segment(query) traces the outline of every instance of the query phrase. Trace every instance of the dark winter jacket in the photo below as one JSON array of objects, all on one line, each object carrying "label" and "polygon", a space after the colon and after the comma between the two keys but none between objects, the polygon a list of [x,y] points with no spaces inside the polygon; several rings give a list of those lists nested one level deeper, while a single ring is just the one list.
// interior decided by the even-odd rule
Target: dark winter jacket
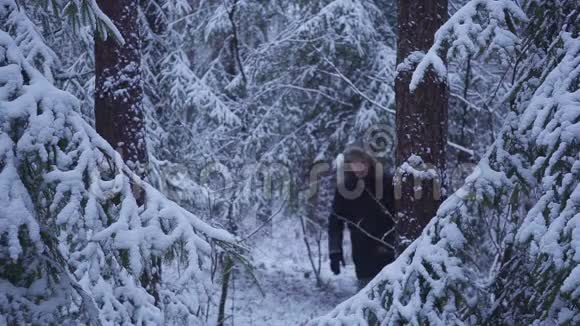
[{"label": "dark winter jacket", "polygon": [[[375,276],[388,264],[394,260],[395,256],[393,249],[384,245],[381,241],[395,247],[393,232],[387,234],[393,227],[394,223],[392,218],[394,211],[394,198],[392,176],[388,175],[382,178],[383,186],[383,192],[382,196],[376,190],[376,182],[374,175],[365,179],[365,189],[358,197],[349,199],[348,196],[343,196],[339,190],[336,191],[329,222],[329,254],[342,254],[342,248],[344,224],[348,225],[351,237],[352,252],[357,278],[371,278]],[[356,181],[354,177],[345,185],[347,189],[352,190]]]}]

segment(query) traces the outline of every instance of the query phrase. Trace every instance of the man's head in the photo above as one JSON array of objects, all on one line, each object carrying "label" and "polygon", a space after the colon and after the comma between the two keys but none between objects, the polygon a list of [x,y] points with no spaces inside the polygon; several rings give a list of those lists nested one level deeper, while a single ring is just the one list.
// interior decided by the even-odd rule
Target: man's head
[{"label": "man's head", "polygon": [[345,161],[345,170],[351,172],[358,178],[365,178],[370,172],[371,174],[374,167],[374,159],[367,153],[362,149],[358,147],[351,147],[345,151],[344,155]]}]

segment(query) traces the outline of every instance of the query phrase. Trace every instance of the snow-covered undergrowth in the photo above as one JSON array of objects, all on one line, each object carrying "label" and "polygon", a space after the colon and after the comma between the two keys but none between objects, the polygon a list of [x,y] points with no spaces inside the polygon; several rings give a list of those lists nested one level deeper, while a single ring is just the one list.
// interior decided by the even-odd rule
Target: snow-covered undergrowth
[{"label": "snow-covered undergrowth", "polygon": [[[322,268],[321,273],[322,286],[317,286],[307,254],[298,216],[281,214],[272,220],[272,228],[265,227],[251,239],[251,251],[248,255],[252,258],[253,267],[251,276],[247,269],[238,265],[232,276],[226,311],[227,325],[260,326],[274,326],[303,325],[311,319],[328,311],[357,292],[354,267],[351,257],[345,254],[346,264],[339,275],[334,275],[329,268],[328,253],[325,244],[321,249]],[[215,325],[217,315],[209,318],[209,325]],[[348,250],[350,245],[346,240],[345,245]]]},{"label": "snow-covered undergrowth", "polygon": [[421,236],[408,247],[395,262],[386,267],[366,288],[325,316],[312,321],[309,325],[357,325],[376,324],[387,325],[410,324],[414,325],[551,324],[576,325],[580,322],[580,156],[580,39],[564,29],[550,47],[550,55],[539,61],[530,61],[545,72],[538,75],[531,69],[526,69],[525,79],[538,86],[530,97],[520,96],[521,107],[508,115],[502,132],[463,187],[445,201]]},{"label": "snow-covered undergrowth", "polygon": [[[440,80],[445,80],[447,75],[447,68],[442,57],[451,56],[467,57],[469,55],[481,55],[483,50],[487,53],[492,52],[502,52],[507,48],[513,47],[519,40],[513,29],[514,20],[519,21],[526,21],[526,16],[519,6],[511,0],[472,0],[460,9],[444,24],[440,27],[435,36],[435,43],[426,54],[416,52],[413,56],[417,58],[418,63],[415,69],[409,86],[411,91],[415,90],[424,77],[428,69],[432,68]],[[508,60],[507,56],[500,56],[500,59]],[[405,65],[399,68],[404,69]]]},{"label": "snow-covered undergrowth", "polygon": [[[80,116],[78,100],[68,93],[56,89],[25,57],[21,48],[7,32],[0,32],[0,324],[142,324],[199,324],[204,296],[210,286],[207,272],[207,256],[215,242],[227,247],[234,246],[234,239],[228,232],[213,228],[165,197],[129,170],[112,147],[97,134]],[[159,274],[158,266],[171,264],[176,273],[161,274],[161,280],[152,279]]]}]

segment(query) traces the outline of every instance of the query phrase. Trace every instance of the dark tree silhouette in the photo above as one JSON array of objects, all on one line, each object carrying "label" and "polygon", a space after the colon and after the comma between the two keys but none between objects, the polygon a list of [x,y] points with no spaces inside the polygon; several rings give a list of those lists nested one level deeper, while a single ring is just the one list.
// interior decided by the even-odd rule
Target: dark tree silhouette
[{"label": "dark tree silhouette", "polygon": [[[448,91],[446,82],[437,78],[436,74],[431,70],[426,73],[424,79],[412,93],[409,87],[412,74],[418,59],[433,45],[434,33],[447,20],[447,0],[435,0],[431,1],[419,0],[399,0],[398,5],[398,24],[397,57],[398,73],[395,81],[396,103],[396,131],[397,137],[396,162],[399,167],[414,155],[419,156],[426,165],[419,169],[432,168],[438,172],[441,180],[445,169],[445,148],[447,141],[447,123]],[[440,182],[436,178],[431,180],[419,178],[408,173],[400,173],[397,178],[397,229],[400,239],[401,251],[411,241],[418,237],[425,226],[435,214],[440,202],[441,193],[438,186]]]},{"label": "dark tree silhouette", "polygon": [[98,133],[102,136],[116,149],[120,152],[125,162],[137,172],[143,176],[147,162],[147,152],[145,140],[145,125],[142,105],[143,93],[141,77],[141,44],[138,17],[138,1],[122,0],[99,0],[98,3],[101,8],[113,21],[121,33],[125,41],[123,45],[111,36],[105,39],[97,36],[95,40],[95,122]]}]

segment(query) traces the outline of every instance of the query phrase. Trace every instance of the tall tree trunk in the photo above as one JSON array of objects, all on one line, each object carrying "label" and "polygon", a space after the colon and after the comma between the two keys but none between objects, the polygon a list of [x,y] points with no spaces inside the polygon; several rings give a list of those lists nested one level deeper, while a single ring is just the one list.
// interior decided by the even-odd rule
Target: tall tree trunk
[{"label": "tall tree trunk", "polygon": [[[230,280],[232,276],[235,266],[235,262],[230,254],[226,252],[224,255],[223,264],[222,283],[220,299],[218,309],[218,318],[216,322],[217,326],[223,326],[225,322],[226,318],[225,312]],[[236,235],[237,233],[238,227],[234,219],[234,215],[233,211],[234,207],[233,204],[230,204],[227,217],[226,230],[232,234]]]},{"label": "tall tree trunk", "polygon": [[144,177],[147,160],[147,153],[145,139],[145,125],[142,105],[143,93],[141,78],[141,44],[138,17],[138,1],[124,0],[99,0],[98,3],[101,8],[113,21],[125,39],[125,44],[121,45],[111,37],[103,40],[96,36],[95,43],[95,121],[97,132],[111,144],[121,155],[126,163]]},{"label": "tall tree trunk", "polygon": [[239,51],[239,47],[238,26],[235,18],[238,7],[238,0],[233,0],[231,8],[228,11],[228,18],[232,26],[232,33],[228,39],[230,44],[229,44],[231,60],[231,64],[228,67],[230,75],[235,76],[236,74],[236,65],[242,77],[242,79],[245,85],[247,81]]},{"label": "tall tree trunk", "polygon": [[397,138],[396,161],[399,167],[414,155],[420,157],[425,164],[422,168],[432,168],[438,172],[440,180],[422,180],[407,173],[400,174],[396,181],[397,191],[396,196],[397,218],[398,216],[397,230],[400,242],[399,252],[420,235],[423,229],[435,214],[441,199],[441,190],[438,186],[445,170],[445,148],[447,140],[447,123],[448,89],[445,81],[439,80],[434,72],[430,70],[425,75],[423,82],[411,94],[409,86],[416,62],[407,58],[416,51],[426,52],[433,43],[435,32],[447,19],[447,0],[399,0],[398,5],[398,20],[397,65],[401,64],[406,60],[412,64],[398,66],[399,70],[395,81],[396,103],[396,130]]},{"label": "tall tree trunk", "polygon": [[[119,44],[112,36],[105,40],[95,37],[95,122],[97,132],[113,146],[121,155],[125,163],[139,175],[145,178],[148,158],[145,137],[145,124],[142,103],[143,97],[141,63],[141,43],[139,25],[139,2],[135,0],[97,0],[98,4],[105,14],[110,17],[124,38],[125,44]],[[157,287],[161,279],[161,260],[157,257],[152,257],[141,278],[142,284],[155,299],[157,304],[160,298]],[[143,204],[144,196],[137,184],[134,188],[134,193],[138,204]]]},{"label": "tall tree trunk", "polygon": [[230,279],[231,277],[234,266],[234,261],[230,256],[226,254],[223,261],[222,285],[221,290],[221,294],[218,309],[218,318],[216,324],[218,326],[225,326],[226,316],[225,311]]}]

